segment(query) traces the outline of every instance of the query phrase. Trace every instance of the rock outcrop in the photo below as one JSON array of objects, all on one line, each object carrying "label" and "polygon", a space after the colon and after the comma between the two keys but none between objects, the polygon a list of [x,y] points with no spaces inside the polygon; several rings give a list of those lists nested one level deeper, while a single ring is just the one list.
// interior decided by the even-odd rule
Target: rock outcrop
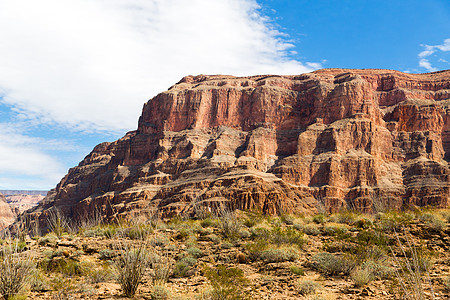
[{"label": "rock outcrop", "polygon": [[7,227],[14,222],[16,215],[13,211],[10,206],[6,201],[6,199],[3,194],[0,193],[0,230],[1,230]]},{"label": "rock outcrop", "polygon": [[224,201],[235,208],[261,210],[267,213],[288,212],[313,213],[318,207],[333,211],[351,207],[367,212],[382,206],[399,207],[406,205],[429,205],[449,207],[450,109],[450,70],[425,74],[409,74],[387,70],[326,69],[296,76],[187,76],[167,91],[156,96],[145,104],[136,130],[128,133],[116,142],[99,144],[77,167],[72,168],[56,187],[35,210],[39,215],[54,206],[75,217],[97,209],[110,218],[133,211],[143,211],[157,209],[165,216],[191,212],[201,206],[210,207]]}]

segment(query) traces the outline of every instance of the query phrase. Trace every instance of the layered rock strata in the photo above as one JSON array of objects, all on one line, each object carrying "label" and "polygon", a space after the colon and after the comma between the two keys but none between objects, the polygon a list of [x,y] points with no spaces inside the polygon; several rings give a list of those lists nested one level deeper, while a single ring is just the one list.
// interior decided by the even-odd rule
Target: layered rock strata
[{"label": "layered rock strata", "polygon": [[56,187],[34,211],[39,215],[55,205],[71,216],[85,215],[98,208],[104,216],[112,218],[135,211],[157,210],[165,216],[191,212],[200,206],[210,207],[222,202],[239,209],[256,209],[268,213],[287,212],[312,213],[320,209],[335,211],[345,208],[354,208],[367,212],[387,206],[399,208],[404,205],[430,205],[449,207],[450,109],[450,70],[425,74],[409,74],[387,70],[326,69],[296,76],[187,76],[167,91],[156,96],[145,104],[136,130],[128,133],[116,142],[99,144],[77,167],[72,168]]},{"label": "layered rock strata", "polygon": [[0,193],[0,231],[7,227],[14,222],[16,216],[15,212],[11,209],[10,205],[6,202],[6,199],[3,194]]}]

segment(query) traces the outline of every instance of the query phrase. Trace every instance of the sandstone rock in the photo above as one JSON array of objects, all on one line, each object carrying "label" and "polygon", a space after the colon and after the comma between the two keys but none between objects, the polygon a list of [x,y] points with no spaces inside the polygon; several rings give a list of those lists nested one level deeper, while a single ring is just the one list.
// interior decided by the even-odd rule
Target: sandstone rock
[{"label": "sandstone rock", "polygon": [[212,209],[226,201],[230,207],[241,209],[257,209],[267,213],[288,212],[314,213],[320,204],[330,211],[352,207],[367,212],[372,211],[377,200],[396,208],[405,205],[431,205],[449,207],[450,103],[450,70],[425,74],[409,74],[387,70],[325,69],[306,74],[291,76],[261,76],[239,77],[216,75],[187,76],[168,90],[156,96],[145,104],[136,130],[128,133],[118,141],[100,144],[77,166],[71,169],[58,185],[33,212],[44,218],[47,209],[55,205],[72,217],[86,216],[98,209],[109,220],[135,212],[151,212],[156,210],[164,216],[193,213],[198,205]]},{"label": "sandstone rock", "polygon": [[3,194],[0,193],[0,230],[1,230],[7,227],[14,222],[16,215],[13,211],[10,206],[6,201],[6,199]]}]

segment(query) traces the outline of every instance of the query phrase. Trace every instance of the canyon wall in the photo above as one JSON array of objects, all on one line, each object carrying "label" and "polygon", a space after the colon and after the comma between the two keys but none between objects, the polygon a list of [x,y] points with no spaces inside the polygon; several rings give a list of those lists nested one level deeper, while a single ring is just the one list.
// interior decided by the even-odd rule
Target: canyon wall
[{"label": "canyon wall", "polygon": [[277,76],[273,75],[242,77],[215,75],[188,76],[144,105],[137,129],[114,142],[100,144],[63,178],[33,212],[44,218],[50,208],[55,206],[74,218],[87,215],[96,210],[109,219],[138,212],[158,211],[162,216],[193,213],[199,207],[209,208],[225,203],[234,208],[259,210],[270,214],[282,212],[311,213],[324,209],[332,212],[348,208],[369,212],[385,207],[398,208],[409,205],[449,207],[450,111],[450,70],[425,74],[409,74],[388,70],[325,69],[310,73],[292,76]]}]

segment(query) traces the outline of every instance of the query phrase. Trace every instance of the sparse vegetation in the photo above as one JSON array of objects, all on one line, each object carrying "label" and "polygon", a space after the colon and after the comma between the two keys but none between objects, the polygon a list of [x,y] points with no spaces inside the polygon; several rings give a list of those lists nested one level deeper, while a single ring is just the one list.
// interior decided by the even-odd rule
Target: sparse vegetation
[{"label": "sparse vegetation", "polygon": [[122,290],[125,296],[130,297],[134,296],[141,281],[143,277],[144,272],[148,265],[148,253],[146,249],[145,244],[141,243],[136,247],[128,246],[124,245],[120,255],[116,259],[114,264],[117,274],[117,279],[122,288]]},{"label": "sparse vegetation", "polygon": [[[388,211],[372,216],[350,211],[342,211],[337,214],[310,216],[263,216],[257,213],[234,212],[232,218],[242,221],[233,230],[231,224],[223,226],[224,219],[210,215],[198,219],[174,218],[170,222],[140,220],[129,222],[120,220],[112,224],[93,222],[79,227],[76,234],[63,231],[59,238],[55,232],[51,232],[37,240],[21,235],[15,240],[7,238],[0,241],[0,247],[11,246],[16,250],[14,257],[27,257],[28,253],[36,253],[35,270],[32,266],[22,289],[11,299],[24,299],[28,294],[31,299],[51,298],[56,299],[91,298],[99,288],[108,297],[116,297],[119,293],[130,298],[133,293],[148,299],[181,299],[189,297],[199,299],[259,299],[264,297],[266,289],[270,289],[274,298],[301,296],[310,299],[334,299],[339,296],[346,297],[345,290],[328,295],[321,287],[336,283],[347,287],[354,293],[384,292],[383,297],[390,298],[400,295],[414,299],[433,294],[432,289],[440,296],[450,292],[449,280],[442,268],[448,235],[447,210],[415,209],[414,211],[398,212]],[[184,288],[187,281],[200,285],[198,290],[187,295]],[[287,289],[281,286],[281,281],[296,289]],[[410,228],[411,234],[395,228]],[[112,285],[116,281],[121,285]]]},{"label": "sparse vegetation", "polygon": [[205,267],[204,271],[205,275],[210,282],[212,289],[209,295],[212,299],[216,300],[223,299],[249,299],[247,287],[250,283],[248,279],[244,275],[243,271],[238,268],[228,268],[223,265],[220,265],[215,268],[211,268]]},{"label": "sparse vegetation", "polygon": [[20,251],[17,246],[18,243],[10,239],[1,247],[0,258],[0,294],[5,300],[11,299],[19,293],[26,284],[33,266],[29,257],[19,255]]},{"label": "sparse vegetation", "polygon": [[303,279],[305,280],[300,280],[297,284],[297,286],[298,290],[301,295],[307,295],[314,294],[321,286],[320,284],[314,281],[307,279]]}]

